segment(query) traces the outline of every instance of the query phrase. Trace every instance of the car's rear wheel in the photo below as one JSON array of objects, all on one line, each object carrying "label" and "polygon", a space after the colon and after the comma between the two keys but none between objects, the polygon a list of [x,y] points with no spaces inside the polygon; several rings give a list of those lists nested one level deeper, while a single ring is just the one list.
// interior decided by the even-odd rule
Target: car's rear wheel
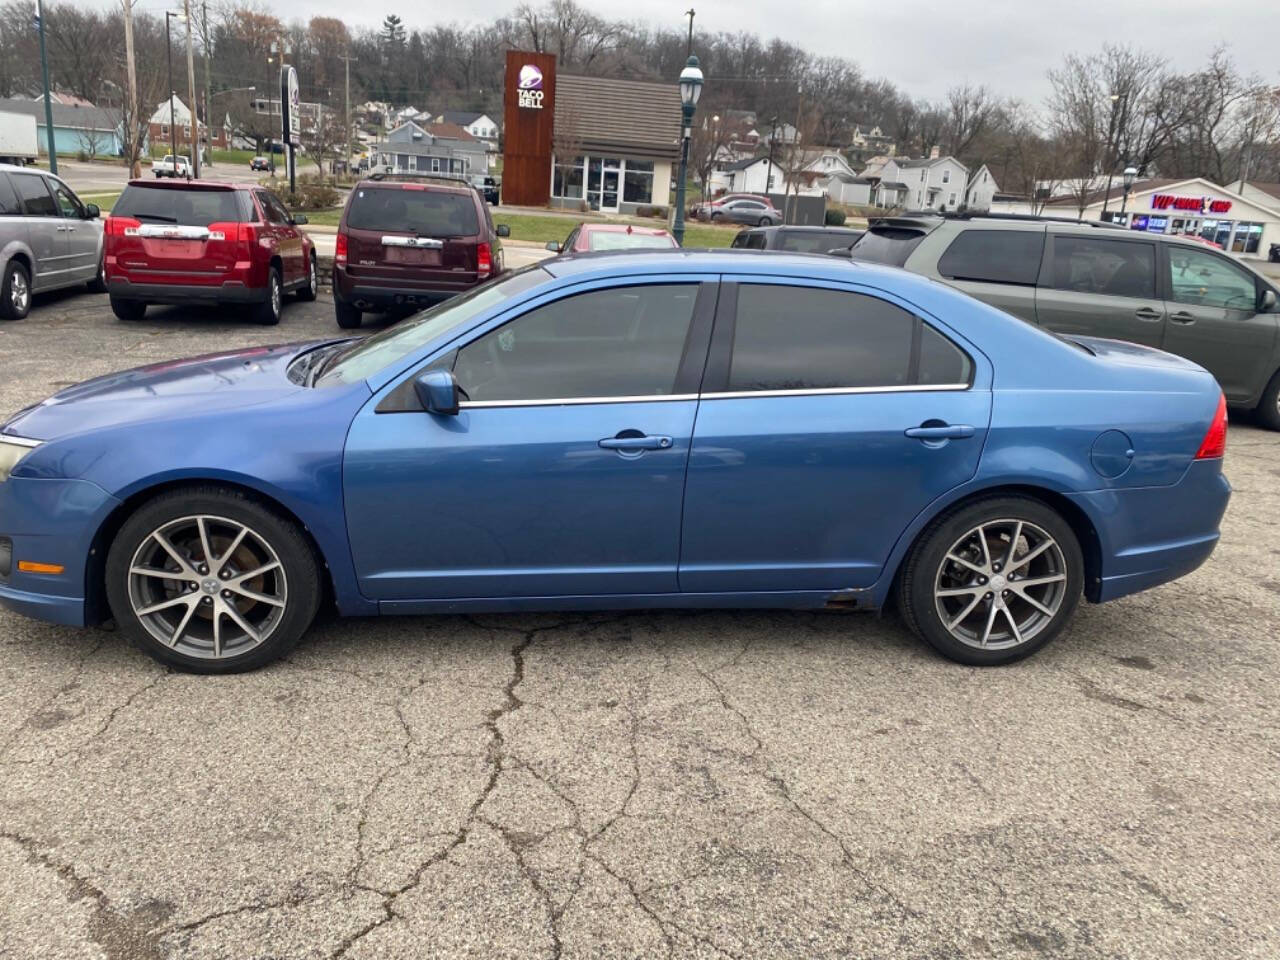
[{"label": "car's rear wheel", "polygon": [[131,322],[140,320],[144,317],[147,307],[146,303],[141,301],[110,297],[110,309],[119,320]]},{"label": "car's rear wheel", "polygon": [[297,290],[296,297],[300,301],[308,302],[316,300],[318,289],[318,280],[316,259],[313,252],[308,259],[308,274],[307,281]]},{"label": "car's rear wheel", "polygon": [[267,296],[254,312],[258,323],[269,326],[276,325],[280,322],[282,307],[282,283],[278,268],[272,267],[268,272]]},{"label": "car's rear wheel", "polygon": [[107,286],[105,272],[105,252],[100,255],[100,260],[97,271],[93,280],[89,281],[87,285],[88,291],[92,293],[102,293],[107,291]]},{"label": "car's rear wheel", "polygon": [[1261,401],[1257,409],[1257,418],[1262,425],[1273,430],[1280,430],[1280,371],[1277,371],[1264,391]]},{"label": "car's rear wheel", "polygon": [[106,594],[118,627],[148,654],[166,664],[198,673],[227,673],[257,668],[287,653],[312,623],[322,594],[315,555],[296,525],[237,491],[218,487],[199,487],[165,493],[144,505],[125,522],[109,549],[106,567]]},{"label": "car's rear wheel", "polygon": [[336,297],[334,300],[336,321],[341,329],[358,329],[362,323],[362,311]]},{"label": "car's rear wheel", "polygon": [[11,259],[5,267],[0,284],[0,320],[21,320],[28,315],[31,304],[30,276],[25,266],[17,260]]},{"label": "car's rear wheel", "polygon": [[762,217],[760,220],[758,225],[761,227],[766,227],[771,226],[772,222],[771,218],[767,217]]},{"label": "car's rear wheel", "polygon": [[898,604],[909,628],[946,657],[970,665],[997,665],[1025,657],[1049,642],[1064,628],[1079,601],[1084,575],[1082,550],[1069,524],[1045,504],[1029,498],[1010,496],[977,501],[938,518],[922,533],[907,560],[898,583]]}]

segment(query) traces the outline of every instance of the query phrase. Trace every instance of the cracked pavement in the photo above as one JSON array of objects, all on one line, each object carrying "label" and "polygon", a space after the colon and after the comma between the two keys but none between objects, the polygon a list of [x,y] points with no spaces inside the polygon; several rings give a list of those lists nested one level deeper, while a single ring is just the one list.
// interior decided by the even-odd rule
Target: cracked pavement
[{"label": "cracked pavement", "polygon": [[[912,639],[894,616],[772,612],[691,612],[322,620],[286,661],[252,675],[201,678],[166,671],[109,632],[62,629],[0,612],[0,958],[503,958],[1274,957],[1280,953],[1280,712],[1275,694],[1280,665],[1280,436],[1233,421],[1226,469],[1236,489],[1219,550],[1205,567],[1180,582],[1105,606],[1083,606],[1070,630],[1034,658],[1006,669],[975,670],[944,662]],[[0,327],[0,411],[12,411],[70,382],[122,367],[224,347],[333,334],[330,304],[287,305],[280,329],[247,327],[211,311],[160,310],[139,325],[116,323],[101,296],[42,297],[27,322]]]}]

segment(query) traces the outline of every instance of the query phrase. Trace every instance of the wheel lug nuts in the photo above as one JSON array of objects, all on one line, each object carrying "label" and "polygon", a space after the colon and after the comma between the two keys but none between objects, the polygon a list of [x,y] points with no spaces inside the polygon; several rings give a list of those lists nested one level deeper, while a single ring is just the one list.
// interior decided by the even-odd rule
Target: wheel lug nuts
[{"label": "wheel lug nuts", "polygon": [[989,600],[993,599],[993,593],[988,592],[985,596],[985,600]]},{"label": "wheel lug nuts", "polygon": [[230,599],[232,595],[230,591],[225,590],[221,592],[224,599]]},{"label": "wheel lug nuts", "polygon": [[203,599],[203,601],[202,602],[207,605],[212,603],[212,598],[207,596]]},{"label": "wheel lug nuts", "polygon": [[978,579],[979,584],[984,585],[987,583],[987,578],[984,576],[980,576]]}]

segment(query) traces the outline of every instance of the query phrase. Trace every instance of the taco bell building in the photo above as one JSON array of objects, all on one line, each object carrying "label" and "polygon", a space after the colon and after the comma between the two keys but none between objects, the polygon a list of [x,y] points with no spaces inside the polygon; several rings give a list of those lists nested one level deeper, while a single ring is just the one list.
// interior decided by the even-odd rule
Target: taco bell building
[{"label": "taco bell building", "polygon": [[673,168],[678,163],[681,128],[681,106],[677,84],[558,74],[555,55],[511,50],[507,54],[504,88],[504,149],[502,199],[504,204],[555,207],[611,213],[634,213],[645,205],[665,208],[670,205]]}]

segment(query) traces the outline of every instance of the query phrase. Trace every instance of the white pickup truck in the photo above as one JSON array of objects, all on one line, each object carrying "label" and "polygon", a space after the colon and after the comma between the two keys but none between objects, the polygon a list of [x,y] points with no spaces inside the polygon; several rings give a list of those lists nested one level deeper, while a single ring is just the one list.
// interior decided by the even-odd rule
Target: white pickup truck
[{"label": "white pickup truck", "polygon": [[188,158],[184,156],[165,155],[162,159],[153,161],[152,166],[153,175],[157,178],[166,177],[191,177],[192,171]]}]

